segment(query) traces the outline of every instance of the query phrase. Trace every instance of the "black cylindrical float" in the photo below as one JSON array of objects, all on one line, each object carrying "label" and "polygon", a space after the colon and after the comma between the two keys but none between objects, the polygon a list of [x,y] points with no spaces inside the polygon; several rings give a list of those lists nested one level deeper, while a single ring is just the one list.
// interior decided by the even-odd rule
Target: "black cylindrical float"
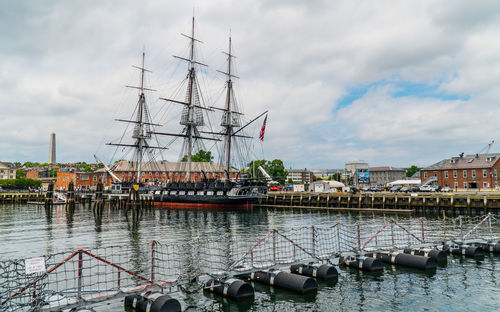
[{"label": "black cylindrical float", "polygon": [[472,245],[481,248],[483,251],[488,252],[494,253],[496,254],[500,254],[500,243],[492,244],[494,243],[475,243]]},{"label": "black cylindrical float", "polygon": [[364,257],[359,257],[351,259],[347,259],[344,263],[346,266],[357,269],[370,272],[378,272],[383,271],[383,265],[381,261],[372,257],[366,257],[362,256]]},{"label": "black cylindrical float", "polygon": [[326,280],[332,280],[338,278],[338,273],[337,269],[333,266],[325,264],[319,265],[314,265],[298,264],[296,265],[291,265],[290,268],[291,273],[298,274],[315,278]]},{"label": "black cylindrical float", "polygon": [[413,268],[424,270],[436,269],[437,263],[435,259],[428,257],[416,255],[407,254],[403,253],[391,252],[393,253],[379,253],[373,254],[373,256],[385,263],[389,263]]},{"label": "black cylindrical float", "polygon": [[239,302],[248,300],[253,299],[254,295],[254,289],[251,285],[240,280],[234,279],[229,279],[222,281],[213,279],[209,281],[205,284],[204,290],[223,296],[235,301]]},{"label": "black cylindrical float", "polygon": [[143,301],[138,301],[136,311],[139,312],[181,312],[181,307],[179,301],[165,294],[160,293],[156,292],[145,295]]},{"label": "black cylindrical float", "polygon": [[429,257],[435,259],[438,263],[442,264],[447,262],[447,255],[446,251],[437,249],[436,248],[430,249],[431,248],[426,249],[426,248],[415,249],[407,248],[408,249],[404,249],[404,253],[408,254],[424,256]]},{"label": "black cylindrical float", "polygon": [[138,294],[130,294],[132,295],[127,295],[124,300],[124,306],[128,308],[136,309],[138,303],[144,301],[144,297],[142,295]]},{"label": "black cylindrical float", "polygon": [[473,246],[463,246],[459,247],[452,247],[448,249],[452,254],[465,256],[468,257],[480,258],[484,257],[485,254],[483,249],[479,247]]},{"label": "black cylindrical float", "polygon": [[271,272],[258,271],[254,272],[246,276],[251,280],[268,285],[293,291],[302,294],[310,293],[316,291],[318,286],[317,281],[313,278],[290,273],[281,271]]}]

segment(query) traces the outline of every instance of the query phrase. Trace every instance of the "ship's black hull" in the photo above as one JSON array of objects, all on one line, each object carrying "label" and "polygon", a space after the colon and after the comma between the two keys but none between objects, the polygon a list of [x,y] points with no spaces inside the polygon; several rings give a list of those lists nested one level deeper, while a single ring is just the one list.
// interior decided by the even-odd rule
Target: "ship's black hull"
[{"label": "ship's black hull", "polygon": [[238,209],[251,209],[258,199],[266,196],[267,188],[261,183],[251,183],[247,182],[243,184],[233,184],[218,185],[215,187],[206,187],[210,184],[189,185],[183,184],[169,185],[169,187],[154,192],[154,204],[158,206],[176,208],[215,208]]}]

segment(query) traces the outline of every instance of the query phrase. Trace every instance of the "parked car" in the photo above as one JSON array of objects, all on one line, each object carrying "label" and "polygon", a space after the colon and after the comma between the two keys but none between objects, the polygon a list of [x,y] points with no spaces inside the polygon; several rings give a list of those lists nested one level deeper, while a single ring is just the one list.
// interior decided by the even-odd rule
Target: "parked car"
[{"label": "parked car", "polygon": [[391,187],[389,191],[392,192],[398,192],[401,188],[401,186],[394,186],[392,187]]},{"label": "parked car", "polygon": [[436,192],[440,191],[440,187],[436,185],[434,185],[430,187],[430,192]]},{"label": "parked car", "polygon": [[449,187],[445,186],[447,187],[444,187],[440,190],[443,192],[448,192],[446,193],[453,192],[453,190]]},{"label": "parked car", "polygon": [[431,192],[431,186],[429,185],[425,185],[423,186],[422,186],[418,189],[422,192]]},{"label": "parked car", "polygon": [[400,192],[405,192],[405,193],[409,192],[410,188],[411,187],[406,186],[402,187],[399,191]]},{"label": "parked car", "polygon": [[410,188],[410,192],[418,192],[420,191],[420,187],[418,186],[413,186]]},{"label": "parked car", "polygon": [[369,190],[373,192],[378,192],[382,191],[381,187],[377,186],[371,186]]},{"label": "parked car", "polygon": [[360,189],[362,192],[366,192],[370,191],[370,187],[369,186],[365,186]]}]

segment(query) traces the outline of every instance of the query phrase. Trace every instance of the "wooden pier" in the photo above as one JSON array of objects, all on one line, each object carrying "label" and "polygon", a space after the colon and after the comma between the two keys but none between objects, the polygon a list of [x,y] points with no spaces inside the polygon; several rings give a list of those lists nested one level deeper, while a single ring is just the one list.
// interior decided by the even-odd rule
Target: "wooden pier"
[{"label": "wooden pier", "polygon": [[267,198],[259,200],[259,206],[266,207],[286,208],[295,209],[319,209],[345,211],[350,211],[392,213],[410,213],[439,214],[443,212],[452,215],[475,215],[491,213],[500,214],[500,194],[469,195],[465,194],[419,194],[416,196],[408,194],[374,193],[359,194],[337,193],[269,193]]}]

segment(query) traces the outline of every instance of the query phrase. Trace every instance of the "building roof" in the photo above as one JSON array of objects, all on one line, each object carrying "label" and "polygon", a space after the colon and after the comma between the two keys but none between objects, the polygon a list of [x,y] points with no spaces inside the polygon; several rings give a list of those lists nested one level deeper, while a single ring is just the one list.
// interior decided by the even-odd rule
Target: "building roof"
[{"label": "building roof", "polygon": [[[176,162],[158,161],[156,162],[144,162],[141,167],[141,171],[145,172],[149,171],[154,172],[186,172],[188,167],[187,162]],[[191,162],[191,172],[224,172],[225,168],[223,164],[218,163],[204,162]],[[112,166],[111,165],[111,170],[115,172],[130,171],[136,171],[135,167],[131,161],[120,161]],[[105,169],[102,168],[96,171],[97,172],[104,171]]]},{"label": "building roof", "polygon": [[443,169],[444,165],[448,162],[450,162],[450,159],[445,159],[422,169],[420,170],[438,170]]},{"label": "building roof", "polygon": [[308,172],[312,172],[311,170],[305,169],[288,169],[287,172],[290,173],[297,173]]},{"label": "building roof", "polygon": [[16,168],[16,165],[14,163],[6,162],[0,162],[0,167],[3,168],[7,168],[12,169]]},{"label": "building roof", "polygon": [[477,154],[475,155],[468,155],[461,158],[457,157],[452,158],[445,164],[443,169],[460,169],[489,168],[493,167],[496,162],[500,159],[500,154],[483,154],[479,155]]},{"label": "building roof", "polygon": [[387,171],[400,171],[405,172],[405,170],[403,169],[390,166],[383,166],[379,167],[371,167],[368,169],[370,172]]}]

